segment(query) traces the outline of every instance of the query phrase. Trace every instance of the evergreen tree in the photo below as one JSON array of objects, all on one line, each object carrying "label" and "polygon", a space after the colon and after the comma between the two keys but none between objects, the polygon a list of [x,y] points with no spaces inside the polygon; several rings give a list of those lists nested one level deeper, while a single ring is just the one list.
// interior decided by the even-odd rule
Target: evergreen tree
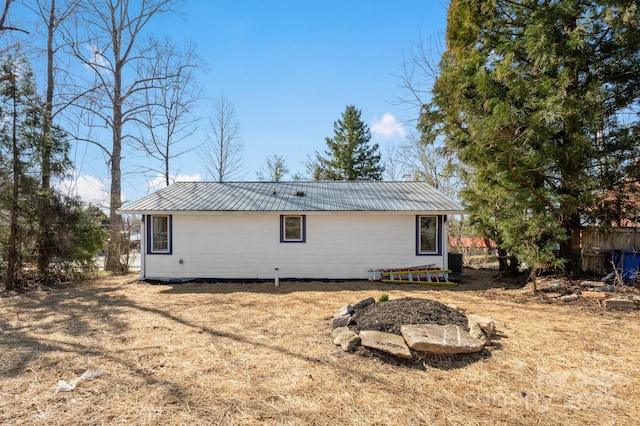
[{"label": "evergreen tree", "polygon": [[[5,289],[10,290],[22,281],[23,264],[41,262],[44,252],[47,266],[38,278],[45,283],[57,280],[60,273],[87,271],[93,266],[93,257],[104,241],[104,232],[98,223],[85,213],[78,199],[66,197],[56,192],[42,188],[39,179],[45,167],[50,176],[61,176],[71,168],[68,156],[69,145],[66,132],[53,124],[47,138],[43,134],[43,122],[46,113],[44,103],[37,94],[30,66],[23,58],[9,57],[0,67],[1,72],[15,77],[0,83],[0,113],[5,119],[0,127],[0,210],[6,213],[7,219],[0,224],[0,242],[6,266]],[[46,246],[42,246],[41,225],[44,221],[47,225],[45,231],[48,235]],[[47,209],[39,208],[43,197],[47,198]],[[61,268],[51,268],[54,257]]]},{"label": "evergreen tree", "polygon": [[34,195],[37,185],[33,177],[33,163],[31,157],[36,149],[37,135],[33,133],[33,125],[37,116],[38,104],[35,88],[32,82],[33,76],[27,62],[20,58],[8,56],[1,66],[3,75],[11,75],[11,78],[1,83],[0,90],[2,125],[0,129],[0,158],[2,162],[2,175],[1,208],[8,216],[7,225],[8,229],[3,231],[3,257],[6,262],[6,272],[5,285],[7,290],[13,290],[24,259],[26,237],[29,223],[24,222],[32,217],[24,215],[32,211],[29,207],[35,204],[25,203],[25,194]]},{"label": "evergreen tree", "polygon": [[329,150],[325,152],[326,158],[317,153],[317,162],[314,166],[313,175],[314,180],[381,180],[384,168],[380,163],[379,144],[370,145],[371,134],[367,126],[361,121],[361,112],[353,105],[348,105],[341,118],[334,122],[334,138],[325,138]]},{"label": "evergreen tree", "polygon": [[[598,201],[610,189],[630,178],[640,179],[639,144],[640,125],[637,114],[630,114],[640,98],[640,10],[632,0],[560,0],[556,1],[530,0],[517,2],[506,0],[453,0],[449,8],[447,28],[447,49],[440,62],[440,74],[434,86],[432,103],[424,107],[419,128],[432,140],[437,133],[446,135],[445,145],[472,171],[466,175],[467,188],[463,195],[469,211],[486,227],[492,227],[503,245],[531,266],[562,265],[573,271],[579,266],[581,224],[589,220],[603,222],[611,216],[609,206]],[[559,247],[559,258],[553,254]]]}]

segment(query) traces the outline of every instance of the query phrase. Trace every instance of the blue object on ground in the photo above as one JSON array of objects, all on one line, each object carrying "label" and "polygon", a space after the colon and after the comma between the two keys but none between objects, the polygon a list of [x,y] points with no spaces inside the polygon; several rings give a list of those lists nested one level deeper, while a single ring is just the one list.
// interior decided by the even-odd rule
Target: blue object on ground
[{"label": "blue object on ground", "polygon": [[621,277],[623,281],[635,281],[640,267],[640,251],[630,250],[624,250],[621,254]]}]

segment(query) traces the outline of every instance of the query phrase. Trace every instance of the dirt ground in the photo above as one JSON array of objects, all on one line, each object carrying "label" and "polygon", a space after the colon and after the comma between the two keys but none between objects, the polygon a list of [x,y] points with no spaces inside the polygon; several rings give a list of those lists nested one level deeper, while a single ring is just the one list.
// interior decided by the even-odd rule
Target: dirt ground
[{"label": "dirt ground", "polygon": [[351,319],[350,327],[358,332],[362,330],[374,330],[401,335],[401,326],[408,324],[453,324],[458,325],[464,329],[468,329],[468,321],[462,313],[437,301],[421,298],[409,297],[372,304],[362,309],[357,309]]},{"label": "dirt ground", "polygon": [[[28,424],[242,425],[251,424],[280,425],[486,425],[633,425],[640,416],[640,311],[612,312],[604,310],[595,299],[566,303],[530,294],[530,290],[499,280],[493,271],[466,270],[459,286],[450,288],[359,282],[281,282],[277,289],[272,283],[250,284],[202,284],[156,285],[132,281],[133,276],[108,278],[66,288],[0,297],[0,425]],[[421,365],[395,365],[366,352],[346,353],[331,343],[331,314],[345,304],[388,293],[390,301],[409,297],[433,300],[493,319],[498,330],[493,346],[478,356],[435,356]],[[105,374],[80,384],[71,392],[55,392],[58,380],[71,381],[89,370],[104,369]]]}]

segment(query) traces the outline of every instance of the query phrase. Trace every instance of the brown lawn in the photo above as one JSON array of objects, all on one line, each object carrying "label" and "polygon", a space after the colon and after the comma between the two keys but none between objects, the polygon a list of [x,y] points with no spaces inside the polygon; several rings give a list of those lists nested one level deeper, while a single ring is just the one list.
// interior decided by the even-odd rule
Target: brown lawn
[{"label": "brown lawn", "polygon": [[[452,289],[370,283],[282,282],[277,289],[271,284],[203,284],[157,285],[125,282],[134,276],[104,279],[71,288],[34,292],[0,299],[0,424],[34,424],[237,425],[254,424],[375,425],[474,424],[607,425],[635,424],[640,415],[640,312],[606,312],[594,300],[573,303],[547,302],[523,289],[505,289],[486,271],[468,271],[462,285]],[[342,305],[387,292],[392,300],[401,297],[429,298],[495,319],[499,337],[485,355],[432,358],[422,366],[398,366],[366,353],[347,354],[331,343],[329,318]],[[90,381],[82,381],[73,392],[54,392],[58,380],[70,381],[89,369],[104,369],[107,373]]]}]

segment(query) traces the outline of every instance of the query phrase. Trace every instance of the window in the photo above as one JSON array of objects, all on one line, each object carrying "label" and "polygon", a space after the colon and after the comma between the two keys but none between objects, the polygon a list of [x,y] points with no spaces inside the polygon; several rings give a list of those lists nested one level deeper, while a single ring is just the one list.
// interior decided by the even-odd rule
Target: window
[{"label": "window", "polygon": [[281,242],[305,242],[306,238],[306,216],[302,215],[282,215],[280,221],[280,228]]},{"label": "window", "polygon": [[441,254],[440,244],[441,236],[441,231],[440,229],[442,221],[441,216],[417,216],[417,255],[428,255],[432,254],[437,255]]},{"label": "window", "polygon": [[154,216],[149,216],[147,253],[151,254],[171,254],[171,216],[167,215],[152,215]]}]

